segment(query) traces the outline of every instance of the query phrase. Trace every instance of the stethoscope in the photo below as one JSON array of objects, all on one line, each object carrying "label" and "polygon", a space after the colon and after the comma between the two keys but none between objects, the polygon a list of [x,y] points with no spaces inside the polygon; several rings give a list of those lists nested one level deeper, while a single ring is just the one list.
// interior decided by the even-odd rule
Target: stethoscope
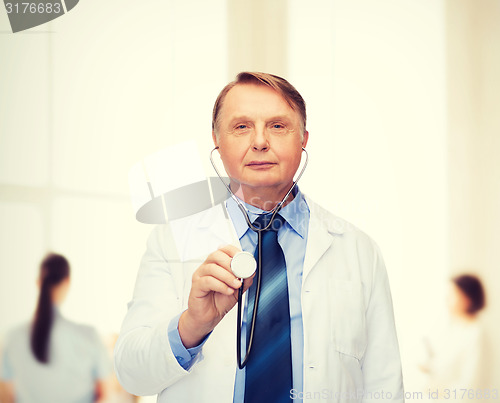
[{"label": "stethoscope", "polygon": [[[304,172],[308,162],[308,153],[302,146],[302,151],[305,152],[306,159],[302,168],[297,178],[293,183],[291,187],[283,198],[272,210],[259,213],[259,215],[265,215],[272,214],[268,224],[263,228],[256,227],[250,220],[249,213],[240,200],[233,192],[230,187],[223,179],[213,160],[213,152],[219,148],[217,145],[210,153],[210,161],[217,175],[228,191],[232,198],[236,203],[242,213],[249,228],[258,234],[258,261],[255,260],[254,255],[248,252],[239,252],[231,259],[231,269],[234,275],[242,281],[242,284],[238,291],[237,328],[237,361],[239,369],[243,369],[246,365],[248,360],[252,345],[259,300],[260,294],[262,271],[262,232],[271,227],[274,219],[293,190]],[[241,322],[243,306],[243,296],[244,280],[252,276],[256,270],[258,271],[256,292],[252,316],[251,327],[246,329],[249,333],[247,350],[243,362],[241,362]]]}]

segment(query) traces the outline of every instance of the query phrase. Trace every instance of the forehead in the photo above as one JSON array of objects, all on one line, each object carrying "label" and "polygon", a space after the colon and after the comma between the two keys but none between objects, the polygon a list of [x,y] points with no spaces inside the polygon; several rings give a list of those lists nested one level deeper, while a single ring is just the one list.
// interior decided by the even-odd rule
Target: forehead
[{"label": "forehead", "polygon": [[255,117],[278,116],[286,116],[292,118],[298,118],[298,114],[293,110],[285,99],[275,90],[265,85],[251,84],[236,84],[227,94],[224,100],[221,111],[221,118],[225,119],[240,115],[251,115]]}]

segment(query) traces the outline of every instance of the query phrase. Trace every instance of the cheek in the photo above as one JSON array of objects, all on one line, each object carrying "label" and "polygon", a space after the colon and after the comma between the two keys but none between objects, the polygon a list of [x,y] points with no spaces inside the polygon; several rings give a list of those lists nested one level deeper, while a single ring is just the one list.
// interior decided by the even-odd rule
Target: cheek
[{"label": "cheek", "polygon": [[234,148],[229,149],[222,149],[220,155],[226,171],[228,174],[235,173],[238,169],[244,156],[244,152],[243,152]]},{"label": "cheek", "polygon": [[221,155],[225,158],[229,158],[233,159],[238,158],[242,158],[248,150],[248,146],[244,140],[245,139],[236,139],[228,135],[224,138],[220,139],[219,143]]},{"label": "cheek", "polygon": [[284,153],[280,156],[281,161],[287,162],[286,163],[288,168],[292,169],[297,169],[299,166],[301,161],[302,153],[301,148],[299,152],[296,147],[292,150],[290,150],[288,154]]},{"label": "cheek", "polygon": [[449,292],[447,296],[447,304],[450,309],[454,309],[455,308],[457,303],[456,298],[453,292]]}]

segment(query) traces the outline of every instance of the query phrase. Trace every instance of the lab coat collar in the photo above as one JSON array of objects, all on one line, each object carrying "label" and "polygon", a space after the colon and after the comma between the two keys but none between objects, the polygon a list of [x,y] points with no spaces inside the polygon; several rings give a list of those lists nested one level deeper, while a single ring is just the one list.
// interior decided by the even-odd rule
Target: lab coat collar
[{"label": "lab coat collar", "polygon": [[313,201],[306,195],[304,195],[305,200],[311,211],[311,216],[315,222],[309,224],[309,234],[311,229],[314,230],[318,228],[326,230],[329,233],[336,234],[340,235],[345,233],[353,225],[339,217],[334,215],[322,207],[317,204]]},{"label": "lab coat collar", "polygon": [[[230,217],[235,219],[230,226],[234,232],[234,241],[230,241],[231,236],[227,235],[227,239],[223,234],[229,227],[219,220],[229,213],[221,205],[199,214],[196,218],[192,217],[193,221],[182,225],[185,231],[179,235],[181,239],[180,244],[193,245],[192,237],[194,228],[202,229],[202,236],[194,242],[193,246],[196,250],[196,256],[207,254],[220,244],[237,242],[248,228],[245,220],[234,200],[227,200],[227,209],[235,208],[235,214]],[[350,229],[351,224],[333,215],[312,201],[309,197],[302,195],[302,202],[307,203],[310,213],[307,244],[303,272],[303,281],[309,273],[328,249],[334,245],[336,237],[340,236]],[[184,252],[181,256],[181,260],[184,261],[194,256],[194,252],[190,253]],[[290,219],[293,224],[292,228],[295,230],[299,224]],[[210,244],[205,245],[207,239],[213,240]],[[199,249],[203,243],[204,248]],[[196,230],[196,234],[201,233]]]}]

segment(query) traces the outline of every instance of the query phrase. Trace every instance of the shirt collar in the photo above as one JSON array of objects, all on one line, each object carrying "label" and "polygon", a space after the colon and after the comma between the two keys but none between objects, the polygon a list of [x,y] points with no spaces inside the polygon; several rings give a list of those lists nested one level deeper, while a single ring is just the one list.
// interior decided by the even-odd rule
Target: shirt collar
[{"label": "shirt collar", "polygon": [[[300,236],[304,238],[307,231],[307,220],[305,219],[309,213],[309,209],[304,197],[297,185],[293,191],[294,198],[291,202],[281,209],[279,213],[286,221],[289,226]],[[241,239],[242,237],[249,229],[244,216],[234,199],[230,197],[226,202],[226,206],[229,214],[233,222],[238,238]],[[248,212],[250,220],[252,224],[263,210],[248,204],[239,199]]]}]

